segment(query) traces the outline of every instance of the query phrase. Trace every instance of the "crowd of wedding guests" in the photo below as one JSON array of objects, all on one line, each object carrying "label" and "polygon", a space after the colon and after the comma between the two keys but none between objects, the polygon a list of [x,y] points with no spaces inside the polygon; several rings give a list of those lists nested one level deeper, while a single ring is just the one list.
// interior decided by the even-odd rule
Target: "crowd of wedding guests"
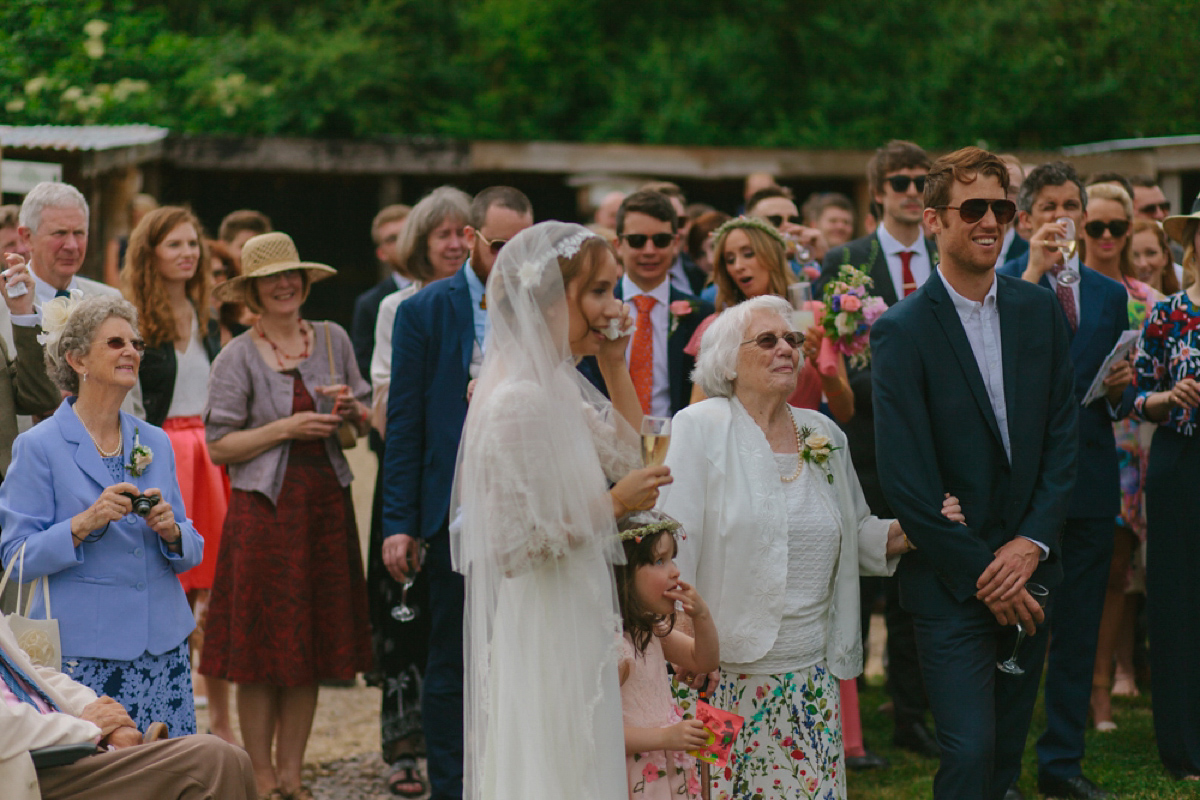
[{"label": "crowd of wedding guests", "polygon": [[[858,691],[871,612],[883,611],[893,744],[937,761],[935,797],[1017,799],[1022,755],[1042,677],[1047,721],[1037,740],[1037,789],[1048,797],[1113,797],[1083,774],[1086,729],[1115,730],[1111,697],[1152,691],[1158,751],[1168,773],[1184,781],[1200,777],[1200,726],[1193,634],[1196,494],[1188,491],[1197,406],[1200,210],[1174,215],[1154,180],[1106,173],[1084,180],[1064,161],[1033,166],[969,147],[934,161],[915,143],[890,141],[869,160],[869,217],[839,193],[814,193],[802,205],[768,174],[749,175],[738,214],[691,203],[674,183],[604,196],[590,225],[543,221],[519,189],[495,185],[472,197],[450,186],[380,211],[369,227],[384,280],[357,299],[350,329],[302,315],[311,287],[338,271],[310,260],[258,210],[229,213],[211,239],[190,209],[136,197],[131,232],[108,243],[103,283],[84,278],[89,206],[69,184],[42,184],[0,215],[4,302],[0,383],[0,561],[44,582],[27,615],[57,619],[61,642],[49,659],[31,659],[0,624],[0,713],[21,725],[0,739],[0,770],[47,796],[113,796],[143,784],[175,797],[176,758],[208,758],[207,781],[270,800],[311,798],[300,772],[321,684],[366,678],[381,688],[380,735],[392,793],[412,797],[845,797],[849,771],[889,767],[863,740]],[[873,325],[871,359],[846,359],[820,324],[822,290],[852,266],[890,309]],[[363,436],[379,463],[364,569],[345,452]],[[744,719],[727,760],[710,766],[689,755],[708,746],[701,702]],[[86,740],[108,752],[33,772],[28,750]],[[641,450],[644,419],[674,419],[664,463]],[[207,705],[212,736],[194,737],[196,704]],[[788,301],[797,283],[811,286],[818,304]],[[817,313],[816,324],[796,331],[797,310]],[[103,767],[93,795],[73,794]]]}]

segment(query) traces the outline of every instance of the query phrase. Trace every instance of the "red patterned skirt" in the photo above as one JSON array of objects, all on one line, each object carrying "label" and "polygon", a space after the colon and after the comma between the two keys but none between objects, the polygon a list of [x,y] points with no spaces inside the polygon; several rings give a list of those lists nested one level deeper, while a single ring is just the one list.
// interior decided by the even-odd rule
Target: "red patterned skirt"
[{"label": "red patterned skirt", "polygon": [[331,679],[352,679],[356,673],[370,671],[372,660],[366,589],[350,490],[340,486],[322,442],[293,441],[278,503],[274,506],[263,494],[233,489],[212,594],[200,673],[240,683],[262,683],[279,686],[301,686]]}]

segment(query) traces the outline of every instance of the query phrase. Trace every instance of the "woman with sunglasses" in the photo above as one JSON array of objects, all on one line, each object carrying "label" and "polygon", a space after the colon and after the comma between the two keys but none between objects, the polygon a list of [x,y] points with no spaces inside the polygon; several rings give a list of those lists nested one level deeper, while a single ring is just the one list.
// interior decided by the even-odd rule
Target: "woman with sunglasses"
[{"label": "woman with sunglasses", "polygon": [[1168,217],[1163,224],[1167,234],[1184,246],[1183,266],[1187,288],[1154,306],[1143,329],[1134,365],[1139,393],[1135,407],[1144,417],[1158,423],[1146,470],[1145,503],[1147,522],[1147,610],[1154,723],[1159,754],[1166,770],[1176,779],[1200,780],[1200,673],[1195,666],[1200,662],[1200,604],[1195,591],[1195,577],[1200,571],[1200,548],[1196,534],[1196,521],[1200,516],[1200,495],[1195,488],[1195,476],[1200,470],[1200,440],[1197,411],[1200,404],[1200,287],[1197,281],[1197,253],[1200,248],[1200,210],[1191,214]]},{"label": "woman with sunglasses", "polygon": [[[62,671],[99,694],[110,696],[126,708],[137,729],[125,728],[111,735],[108,742],[120,746],[139,742],[152,722],[164,722],[172,737],[196,732],[187,638],[196,626],[178,575],[201,563],[205,543],[186,516],[170,440],[160,428],[120,411],[121,403],[137,382],[144,347],[134,306],[119,297],[102,296],[81,300],[57,297],[41,309],[49,375],[67,397],[52,416],[16,438],[12,463],[0,488],[0,559],[7,564],[22,560],[25,578],[47,577],[61,639]],[[37,593],[32,617],[47,615],[41,591]]]},{"label": "woman with sunglasses", "polygon": [[[800,366],[799,335],[790,328],[791,305],[784,299],[766,294],[735,305],[717,317],[705,333],[694,375],[709,398],[676,414],[666,461],[675,483],[663,488],[658,508],[680,521],[687,533],[677,557],[682,577],[708,599],[721,644],[719,681],[710,703],[746,718],[728,769],[714,771],[713,800],[748,797],[844,797],[846,783],[839,679],[851,682],[862,670],[858,574],[890,575],[909,546],[898,522],[871,516],[848,452],[845,434],[822,413],[788,406]],[[957,500],[949,497],[943,512],[957,520]]]},{"label": "woman with sunglasses", "polygon": [[[1094,727],[1103,732],[1115,730],[1111,705],[1114,653],[1123,618],[1133,621],[1126,609],[1130,570],[1134,557],[1146,535],[1146,519],[1143,504],[1144,472],[1154,425],[1132,416],[1113,423],[1120,472],[1121,504],[1115,527],[1113,554],[1098,638],[1090,705]],[[1137,279],[1132,257],[1133,237],[1131,233],[1133,206],[1128,194],[1120,185],[1101,183],[1087,187],[1087,222],[1082,226],[1081,254],[1088,266],[1123,285],[1128,295],[1127,309],[1131,331],[1141,329],[1149,311],[1163,296],[1153,288]]]},{"label": "woman with sunglasses", "polygon": [[[727,222],[714,232],[713,280],[716,287],[716,313],[700,324],[684,351],[690,355],[698,356],[705,331],[722,312],[752,298],[769,295],[785,298],[791,278],[786,263],[786,244],[776,228],[754,217],[738,217]],[[854,399],[848,383],[844,359],[838,358],[831,374],[816,368],[823,328],[813,325],[804,335],[803,360],[795,390],[789,400],[790,404],[799,408],[818,409],[824,396],[835,419],[843,423],[854,415]],[[703,391],[697,383],[693,386],[692,403],[704,399]]]}]

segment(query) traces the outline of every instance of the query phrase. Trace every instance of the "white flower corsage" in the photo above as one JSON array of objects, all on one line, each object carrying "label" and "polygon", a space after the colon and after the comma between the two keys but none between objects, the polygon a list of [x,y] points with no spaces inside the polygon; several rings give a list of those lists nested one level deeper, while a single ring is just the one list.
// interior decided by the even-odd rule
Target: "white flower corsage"
[{"label": "white flower corsage", "polygon": [[828,482],[832,484],[834,480],[829,464],[829,459],[832,453],[843,448],[831,445],[830,438],[822,434],[815,433],[813,429],[806,426],[800,429],[801,448],[800,455],[804,461],[819,466],[825,474]]},{"label": "white flower corsage", "polygon": [[140,477],[153,460],[153,453],[151,449],[145,446],[140,443],[139,429],[135,426],[135,432],[134,445],[131,452],[129,464],[125,466],[126,471],[135,477]]},{"label": "white flower corsage", "polygon": [[83,298],[83,293],[79,290],[73,290],[69,296],[55,297],[41,307],[41,326],[43,333],[37,335],[37,341],[44,346],[50,345],[59,339],[75,307]]}]

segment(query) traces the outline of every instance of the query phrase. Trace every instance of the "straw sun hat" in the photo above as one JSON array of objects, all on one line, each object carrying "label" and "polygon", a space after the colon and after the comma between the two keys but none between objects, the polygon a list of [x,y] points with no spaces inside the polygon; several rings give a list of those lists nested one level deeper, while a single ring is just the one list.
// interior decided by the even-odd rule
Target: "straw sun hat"
[{"label": "straw sun hat", "polygon": [[1167,217],[1163,222],[1163,227],[1168,236],[1186,247],[1190,243],[1183,241],[1185,229],[1191,220],[1200,219],[1200,196],[1198,196],[1194,202],[1192,208],[1192,213],[1188,215],[1176,215]]},{"label": "straw sun hat", "polygon": [[323,264],[301,261],[296,247],[290,236],[281,232],[273,232],[256,236],[248,240],[243,247],[241,258],[243,274],[218,285],[212,293],[219,302],[237,302],[242,300],[250,280],[292,270],[303,269],[307,271],[310,284],[337,274],[335,269]]}]

